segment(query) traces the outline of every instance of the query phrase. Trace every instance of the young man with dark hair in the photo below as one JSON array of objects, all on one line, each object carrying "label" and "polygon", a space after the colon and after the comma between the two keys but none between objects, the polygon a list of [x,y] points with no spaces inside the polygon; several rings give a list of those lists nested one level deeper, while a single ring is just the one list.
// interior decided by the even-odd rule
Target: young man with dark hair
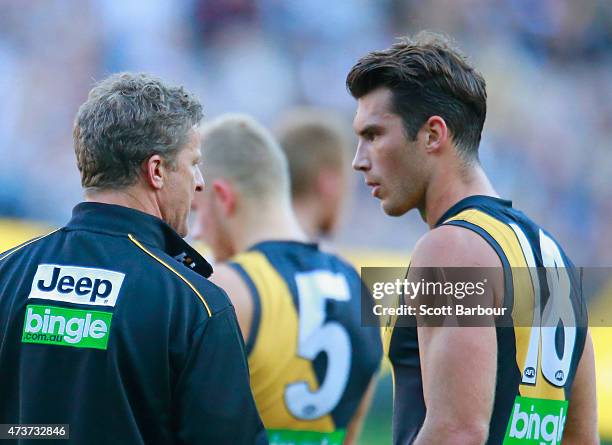
[{"label": "young man with dark hair", "polygon": [[68,424],[64,438],[75,444],[266,444],[267,439],[250,390],[244,347],[233,308],[224,292],[206,279],[212,272],[211,266],[181,238],[187,234],[187,221],[194,198],[205,186],[199,169],[200,139],[197,127],[202,117],[202,106],[190,93],[146,74],[115,74],[97,84],[77,113],[74,128],[74,144],[86,200],[75,207],[70,223],[51,234],[28,242],[0,256],[0,424]]},{"label": "young man with dark hair", "polygon": [[[587,444],[598,444],[593,348],[586,326],[584,302],[573,278],[573,266],[556,241],[507,201],[499,198],[478,161],[478,147],[486,113],[486,91],[484,79],[445,38],[428,33],[394,43],[389,49],[373,52],[360,59],[347,76],[347,87],[359,104],[353,125],[359,139],[353,167],[362,173],[386,214],[397,217],[417,208],[431,230],[418,241],[412,256],[408,278],[418,280],[420,267],[479,267],[497,270],[486,296],[494,306],[507,308],[514,318],[518,309],[527,307],[536,317],[550,309],[545,303],[567,298],[572,320],[557,329],[557,319],[542,329],[534,322],[533,327],[446,327],[423,323],[423,317],[414,320],[416,327],[387,328],[386,348],[395,372],[394,444],[471,444],[532,443],[535,438],[542,443]],[[533,277],[528,287],[518,287],[516,270],[528,267],[548,267],[553,273]],[[560,295],[559,280],[572,284],[572,294]]]}]

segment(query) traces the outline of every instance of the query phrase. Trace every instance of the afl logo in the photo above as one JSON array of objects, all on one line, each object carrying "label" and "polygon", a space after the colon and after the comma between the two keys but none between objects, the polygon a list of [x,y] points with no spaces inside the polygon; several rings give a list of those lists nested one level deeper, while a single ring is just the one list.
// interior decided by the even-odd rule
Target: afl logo
[{"label": "afl logo", "polygon": [[536,377],[535,376],[535,370],[533,367],[529,367],[524,370],[524,376],[530,378]]},{"label": "afl logo", "polygon": [[564,372],[562,370],[558,370],[555,374],[555,379],[560,382],[564,380]]}]

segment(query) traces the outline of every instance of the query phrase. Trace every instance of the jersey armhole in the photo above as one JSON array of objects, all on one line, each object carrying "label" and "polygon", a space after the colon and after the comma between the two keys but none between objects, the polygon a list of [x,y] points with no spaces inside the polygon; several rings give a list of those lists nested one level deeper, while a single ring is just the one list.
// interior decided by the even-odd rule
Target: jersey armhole
[{"label": "jersey armhole", "polygon": [[261,315],[261,306],[260,297],[256,287],[253,281],[241,264],[234,262],[228,262],[227,264],[240,275],[240,276],[244,281],[249,289],[253,303],[253,316],[251,325],[245,345],[247,356],[249,356],[254,348],[256,341],[260,323]]},{"label": "jersey armhole", "polygon": [[508,309],[511,314],[514,306],[514,297],[512,275],[512,271],[508,260],[503,250],[497,241],[486,231],[478,225],[462,220],[453,220],[442,223],[442,225],[450,225],[464,228],[473,231],[482,237],[494,250],[501,261],[504,272],[504,290],[503,307],[509,308]]}]

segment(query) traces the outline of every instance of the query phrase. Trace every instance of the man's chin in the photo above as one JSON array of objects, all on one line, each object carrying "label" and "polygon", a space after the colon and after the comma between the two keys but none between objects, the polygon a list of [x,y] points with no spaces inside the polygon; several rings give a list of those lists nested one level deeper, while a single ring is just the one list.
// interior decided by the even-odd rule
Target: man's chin
[{"label": "man's chin", "polygon": [[394,205],[390,203],[383,200],[381,203],[381,207],[386,215],[396,217],[402,216],[408,212],[411,208],[408,206],[402,206]]}]

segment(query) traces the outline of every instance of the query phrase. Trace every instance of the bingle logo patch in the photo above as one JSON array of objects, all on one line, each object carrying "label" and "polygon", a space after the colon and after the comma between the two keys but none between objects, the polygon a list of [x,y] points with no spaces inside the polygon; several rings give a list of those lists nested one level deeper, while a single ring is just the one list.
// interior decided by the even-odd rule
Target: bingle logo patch
[{"label": "bingle logo patch", "polygon": [[98,311],[62,308],[53,306],[27,305],[22,336],[22,342],[76,347],[82,348],[107,349],[112,313]]},{"label": "bingle logo patch", "polygon": [[568,406],[568,401],[564,400],[554,400],[540,399],[517,396],[511,416],[507,426],[506,434],[503,445],[557,445],[562,443],[563,431],[566,419],[566,415]]},{"label": "bingle logo patch", "polygon": [[32,283],[31,291],[28,298],[35,298],[89,305],[106,306],[114,307],[118,297],[125,275],[123,273],[100,269],[70,266],[42,264],[38,267]]}]

